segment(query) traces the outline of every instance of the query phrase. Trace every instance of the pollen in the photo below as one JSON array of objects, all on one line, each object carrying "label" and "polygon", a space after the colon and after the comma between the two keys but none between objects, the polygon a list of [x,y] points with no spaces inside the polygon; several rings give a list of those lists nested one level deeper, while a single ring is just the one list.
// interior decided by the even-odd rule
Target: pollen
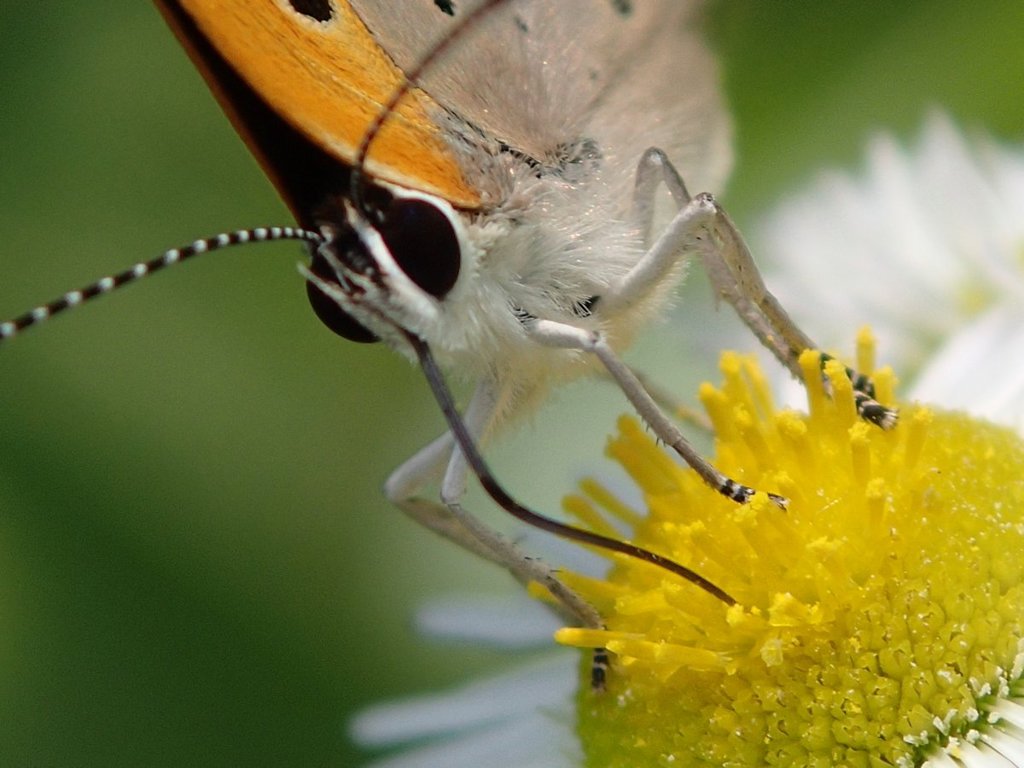
[{"label": "pollen", "polygon": [[[580,685],[577,726],[588,766],[865,766],[980,765],[963,756],[982,755],[1009,737],[1020,745],[1024,658],[1024,444],[1013,432],[961,414],[904,404],[899,424],[888,432],[858,420],[848,379],[841,365],[828,363],[823,380],[818,354],[810,353],[800,360],[807,380],[808,413],[778,409],[754,360],[727,353],[722,359],[723,385],[702,387],[700,396],[713,424],[716,466],[738,482],[791,499],[785,511],[759,493],[745,506],[725,500],[656,444],[633,418],[621,418],[607,453],[624,467],[643,493],[643,511],[631,509],[606,488],[591,480],[565,505],[580,518],[616,526],[636,543],[686,565],[733,596],[733,605],[651,566],[615,555],[604,581],[578,577],[572,584],[595,604],[605,621],[603,630],[562,629],[556,640],[580,648],[606,647],[614,656],[604,692]],[[881,401],[892,396],[892,373],[874,375]]]}]

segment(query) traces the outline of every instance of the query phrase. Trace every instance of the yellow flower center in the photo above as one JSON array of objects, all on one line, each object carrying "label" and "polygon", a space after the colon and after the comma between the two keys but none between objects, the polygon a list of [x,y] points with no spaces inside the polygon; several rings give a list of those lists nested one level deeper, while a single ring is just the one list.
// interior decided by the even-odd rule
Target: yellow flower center
[{"label": "yellow flower center", "polygon": [[[639,515],[595,482],[584,483],[584,495],[567,499],[567,509],[594,526],[628,525],[634,542],[694,569],[737,600],[732,606],[650,565],[617,556],[605,581],[574,576],[572,583],[600,609],[606,630],[562,629],[558,642],[582,648],[606,647],[614,656],[605,692],[581,684],[578,729],[589,766],[918,766],[937,754],[966,761],[991,749],[992,738],[1024,725],[1024,708],[1013,701],[1024,692],[1024,444],[1013,432],[958,414],[914,406],[904,407],[898,427],[886,433],[856,417],[849,381],[838,364],[826,366],[831,392],[822,385],[817,354],[801,359],[808,385],[809,415],[777,410],[754,362],[729,353],[723,357],[724,386],[702,388],[701,398],[714,426],[718,467],[737,481],[790,498],[786,511],[759,495],[742,507],[719,496],[659,447],[633,419],[623,418],[608,450],[642,489],[647,512]],[[893,378],[882,371],[874,376],[882,402],[891,402]]]}]

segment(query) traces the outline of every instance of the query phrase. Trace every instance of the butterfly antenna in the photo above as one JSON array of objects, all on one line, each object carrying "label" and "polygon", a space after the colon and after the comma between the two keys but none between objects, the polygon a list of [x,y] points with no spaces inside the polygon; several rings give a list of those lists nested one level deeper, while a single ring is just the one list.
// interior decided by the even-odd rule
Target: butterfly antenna
[{"label": "butterfly antenna", "polygon": [[260,227],[232,231],[197,240],[184,247],[171,249],[151,260],[138,263],[116,274],[104,277],[83,288],[71,291],[53,301],[43,304],[8,321],[0,323],[0,343],[9,340],[31,326],[38,325],[56,315],[129,284],[136,282],[165,268],[180,263],[197,255],[241,244],[290,240],[297,240],[319,245],[324,242],[323,236],[315,231],[294,227]]},{"label": "butterfly antenna", "polygon": [[404,97],[409,93],[426,71],[445,55],[450,48],[484,18],[508,0],[486,0],[478,6],[461,17],[445,36],[430,48],[414,67],[404,74],[404,78],[384,104],[367,129],[360,144],[352,170],[350,181],[350,198],[358,210],[363,210],[361,191],[365,165],[370,148],[384,125],[391,117]]},{"label": "butterfly antenna", "polygon": [[668,558],[636,545],[551,519],[520,504],[500,485],[483,458],[456,407],[449,388],[426,342],[407,331],[405,337],[417,354],[418,360],[457,444],[471,469],[490,498],[512,516],[531,526],[576,542],[625,555],[651,564],[671,573],[696,586],[727,605],[735,605],[737,601],[723,589],[694,571]]}]

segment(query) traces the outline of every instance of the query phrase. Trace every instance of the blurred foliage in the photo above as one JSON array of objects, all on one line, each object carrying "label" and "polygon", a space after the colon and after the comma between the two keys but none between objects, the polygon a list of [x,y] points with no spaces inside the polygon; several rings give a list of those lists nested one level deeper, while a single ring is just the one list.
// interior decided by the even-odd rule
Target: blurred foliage
[{"label": "blurred foliage", "polygon": [[[373,700],[437,687],[506,662],[498,653],[423,643],[409,629],[413,606],[441,591],[504,588],[504,578],[414,528],[383,502],[378,489],[387,471],[441,428],[417,373],[387,350],[338,344],[309,314],[294,268],[296,248],[265,246],[215,256],[127,291],[3,349],[0,395],[0,765],[355,765],[361,758],[345,739],[346,717]],[[0,232],[0,316],[167,248],[228,227],[288,221],[286,213],[149,4],[55,0],[45,5],[5,3],[0,8],[5,44],[0,50]],[[1024,135],[1024,7],[1015,2],[767,2],[736,0],[713,6],[709,27],[722,56],[725,81],[736,114],[738,167],[727,200],[742,221],[826,164],[853,163],[871,131],[884,127],[912,136],[928,107],[945,106],[963,122],[1014,140]],[[575,438],[575,456],[552,463],[545,482],[537,482],[535,450],[498,449],[498,461],[513,487],[549,486],[536,500],[551,505],[581,467],[597,462],[602,444]],[[596,433],[608,428],[615,411],[598,414]]]}]

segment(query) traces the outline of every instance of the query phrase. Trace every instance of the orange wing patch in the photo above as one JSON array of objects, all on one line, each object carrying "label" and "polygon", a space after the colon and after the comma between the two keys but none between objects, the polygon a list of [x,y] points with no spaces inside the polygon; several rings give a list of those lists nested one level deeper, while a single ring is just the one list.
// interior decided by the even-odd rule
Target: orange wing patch
[{"label": "orange wing patch", "polygon": [[[360,142],[385,103],[403,81],[402,75],[346,1],[334,3],[334,18],[321,23],[300,14],[282,0],[178,0],[206,37],[275,111],[333,155],[346,162],[354,162]],[[441,108],[421,90],[414,88],[404,97],[371,146],[366,169],[376,177],[439,196],[462,208],[479,207],[480,194],[467,182],[434,117]]]}]

